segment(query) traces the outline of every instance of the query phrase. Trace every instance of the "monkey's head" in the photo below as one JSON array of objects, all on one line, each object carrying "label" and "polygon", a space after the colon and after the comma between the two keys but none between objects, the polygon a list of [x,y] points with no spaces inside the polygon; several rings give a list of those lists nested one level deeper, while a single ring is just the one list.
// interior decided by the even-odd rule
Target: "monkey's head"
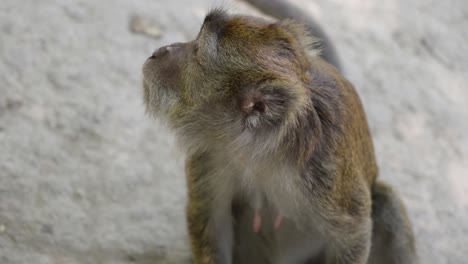
[{"label": "monkey's head", "polygon": [[310,59],[314,50],[310,46],[315,43],[302,25],[289,20],[273,23],[266,20],[245,16],[232,16],[221,10],[214,10],[207,15],[195,40],[185,43],[176,43],[159,48],[144,64],[144,97],[148,111],[168,122],[189,149],[214,148],[249,151],[249,156],[256,157],[275,152],[282,145],[291,143],[285,142],[289,133],[297,127],[301,116],[311,109],[308,88]]}]

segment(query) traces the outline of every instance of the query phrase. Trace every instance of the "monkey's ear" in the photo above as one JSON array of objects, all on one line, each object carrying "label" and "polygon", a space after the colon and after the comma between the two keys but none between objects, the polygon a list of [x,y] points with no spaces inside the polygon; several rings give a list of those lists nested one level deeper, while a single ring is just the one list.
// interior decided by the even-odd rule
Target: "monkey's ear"
[{"label": "monkey's ear", "polygon": [[279,116],[286,111],[288,103],[290,100],[291,95],[287,91],[287,90],[280,87],[265,87],[260,90],[248,91],[245,93],[242,102],[241,108],[243,112],[249,115],[252,114],[263,114],[271,118]]},{"label": "monkey's ear", "polygon": [[247,113],[245,114],[250,114],[254,112],[263,113],[265,112],[266,108],[265,102],[263,100],[259,99],[253,100],[247,99],[243,101],[242,108],[243,112]]},{"label": "monkey's ear", "polygon": [[262,113],[266,111],[263,95],[258,91],[250,90],[249,88],[243,95],[242,93],[241,102],[241,111],[248,115],[252,114],[255,112]]}]

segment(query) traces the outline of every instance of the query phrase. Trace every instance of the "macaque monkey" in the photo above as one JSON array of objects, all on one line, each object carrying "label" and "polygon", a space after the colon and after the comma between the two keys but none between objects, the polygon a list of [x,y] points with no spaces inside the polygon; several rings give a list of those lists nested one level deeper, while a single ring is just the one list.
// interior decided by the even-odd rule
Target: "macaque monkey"
[{"label": "macaque monkey", "polygon": [[148,111],[166,122],[174,132],[187,153],[186,172],[188,187],[187,218],[194,264],[227,264],[378,263],[417,263],[412,232],[402,203],[391,188],[376,180],[378,172],[371,137],[360,100],[354,88],[335,67],[322,58],[317,45],[318,41],[303,24],[288,19],[275,22],[249,16],[231,15],[221,9],[214,9],[206,17],[195,40],[185,43],[176,43],[159,48],[148,58],[143,67],[144,99]]}]

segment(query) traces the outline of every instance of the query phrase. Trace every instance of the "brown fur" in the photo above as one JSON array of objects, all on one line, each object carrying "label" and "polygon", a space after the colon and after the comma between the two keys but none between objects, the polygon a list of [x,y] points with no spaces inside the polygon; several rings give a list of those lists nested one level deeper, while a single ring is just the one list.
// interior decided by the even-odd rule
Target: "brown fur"
[{"label": "brown fur", "polygon": [[[409,238],[410,249],[407,257],[391,263],[414,263],[415,259],[411,230],[403,208],[390,190],[375,182],[377,170],[371,138],[360,100],[353,87],[335,68],[320,58],[313,47],[316,42],[302,25],[289,20],[273,23],[247,16],[231,16],[220,9],[209,13],[196,40],[164,47],[155,52],[146,62],[144,68],[144,93],[148,111],[164,119],[173,128],[188,154],[186,168],[189,196],[187,215],[194,263],[304,263],[309,260],[318,263],[367,263],[371,248],[372,235],[380,237],[379,232],[391,237],[405,228],[402,237]],[[389,212],[398,216],[391,226],[397,232],[372,227],[372,220],[378,219],[379,208],[373,208],[372,196],[376,187],[381,200],[390,200]],[[261,209],[263,221],[259,234],[251,230],[254,209]],[[285,218],[278,231],[274,231],[272,220],[278,214]],[[391,255],[402,253],[399,239]],[[371,256],[378,256],[385,247],[374,248]]]}]

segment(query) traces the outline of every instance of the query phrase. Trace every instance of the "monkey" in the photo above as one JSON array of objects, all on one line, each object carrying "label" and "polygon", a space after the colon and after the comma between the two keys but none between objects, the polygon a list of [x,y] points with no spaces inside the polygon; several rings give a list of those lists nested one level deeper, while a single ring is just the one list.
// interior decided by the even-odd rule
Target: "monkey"
[{"label": "monkey", "polygon": [[184,43],[175,43],[158,48],[143,64],[143,96],[147,111],[171,128],[186,153],[186,175],[188,194],[186,212],[193,264],[224,264],[381,263],[418,263],[412,230],[403,204],[391,187],[377,180],[378,170],[372,141],[362,104],[354,87],[331,63],[321,56],[317,39],[304,24],[288,19],[273,22],[259,17],[230,14],[222,9],[213,9],[207,14],[195,39]]}]

